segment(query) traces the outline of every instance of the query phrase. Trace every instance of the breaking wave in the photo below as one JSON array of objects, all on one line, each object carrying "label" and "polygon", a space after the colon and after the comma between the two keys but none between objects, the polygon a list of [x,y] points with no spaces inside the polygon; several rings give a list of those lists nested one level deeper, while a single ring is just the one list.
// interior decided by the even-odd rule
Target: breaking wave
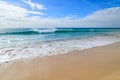
[{"label": "breaking wave", "polygon": [[[96,29],[92,28],[94,29],[89,28],[87,29],[81,28],[75,29],[77,28],[69,28],[71,29],[67,28],[45,28],[31,29],[33,28],[29,29],[31,28],[27,28],[19,31],[19,29],[17,30],[15,29],[11,29],[6,31],[0,31],[0,35],[30,35],[41,34],[45,34],[58,33],[62,33],[66,32],[64,33],[77,32],[107,32],[105,31],[110,32],[106,29],[107,30],[103,29],[105,30],[101,29],[97,28],[99,29]],[[113,29],[112,28],[112,30],[113,30]]]}]

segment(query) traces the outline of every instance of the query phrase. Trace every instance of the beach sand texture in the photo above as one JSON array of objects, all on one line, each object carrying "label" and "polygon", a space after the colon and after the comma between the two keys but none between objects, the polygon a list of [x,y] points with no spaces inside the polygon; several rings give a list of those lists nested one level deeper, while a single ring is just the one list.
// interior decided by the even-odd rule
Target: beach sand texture
[{"label": "beach sand texture", "polygon": [[40,58],[36,58],[29,60],[15,62],[1,65],[0,68],[0,80],[120,80],[120,43],[116,43],[116,44],[107,45],[105,46],[88,49],[80,51],[74,51],[67,54],[56,55],[52,56],[48,56]]}]

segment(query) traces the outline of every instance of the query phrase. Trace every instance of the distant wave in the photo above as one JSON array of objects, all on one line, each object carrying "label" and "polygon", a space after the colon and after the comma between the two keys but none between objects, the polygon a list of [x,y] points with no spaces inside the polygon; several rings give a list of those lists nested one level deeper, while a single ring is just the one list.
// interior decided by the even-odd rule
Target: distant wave
[{"label": "distant wave", "polygon": [[48,28],[44,29],[25,29],[18,31],[20,30],[14,31],[16,30],[11,30],[5,31],[0,33],[0,35],[29,35],[42,34],[47,34],[52,33],[56,30],[52,29],[46,29]]},{"label": "distant wave", "polygon": [[0,33],[2,35],[8,35],[6,34],[13,35],[23,35],[27,34],[25,35],[30,34],[39,34],[39,32],[35,31],[25,31],[21,32],[12,32]]},{"label": "distant wave", "polygon": [[[64,33],[77,32],[109,32],[109,30],[102,29],[98,29],[86,28],[88,29],[82,28],[42,28],[34,29],[30,28],[32,29],[28,28],[30,29],[24,29],[19,31],[18,29],[16,32],[16,30],[1,32],[0,31],[0,35],[30,35],[41,34],[45,34],[58,33]],[[112,30],[113,30],[113,29],[112,28]],[[110,29],[110,31],[111,31],[111,30]]]},{"label": "distant wave", "polygon": [[72,29],[69,29],[65,28],[67,29],[56,29],[55,33],[59,33],[68,32],[95,32],[97,30],[91,29],[74,29],[76,28]]}]

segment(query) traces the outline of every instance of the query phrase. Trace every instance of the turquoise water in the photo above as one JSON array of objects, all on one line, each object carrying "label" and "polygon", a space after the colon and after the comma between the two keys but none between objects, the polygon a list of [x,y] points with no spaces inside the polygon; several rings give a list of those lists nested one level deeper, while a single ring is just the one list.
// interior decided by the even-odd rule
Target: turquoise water
[{"label": "turquoise water", "polygon": [[39,39],[45,40],[49,40],[64,39],[71,38],[75,38],[79,37],[79,38],[92,36],[99,35],[110,35],[107,33],[114,32],[120,32],[120,29],[118,28],[15,28],[11,29],[0,29],[0,35],[1,37],[5,36],[7,37],[11,36],[9,37],[15,36],[13,37],[17,36],[15,37],[19,36],[18,37],[26,38],[24,37],[30,38],[32,37],[36,39],[36,37]]},{"label": "turquoise water", "polygon": [[[55,54],[59,52],[60,53],[64,53],[75,50],[80,50],[90,48],[97,46],[100,46],[110,44],[117,42],[119,42],[120,40],[117,36],[120,36],[120,29],[118,28],[14,28],[10,29],[0,29],[0,63],[8,61],[12,61],[18,59],[18,60],[22,58],[26,58],[38,56],[51,55]],[[53,53],[54,54],[49,54],[49,53]]]}]

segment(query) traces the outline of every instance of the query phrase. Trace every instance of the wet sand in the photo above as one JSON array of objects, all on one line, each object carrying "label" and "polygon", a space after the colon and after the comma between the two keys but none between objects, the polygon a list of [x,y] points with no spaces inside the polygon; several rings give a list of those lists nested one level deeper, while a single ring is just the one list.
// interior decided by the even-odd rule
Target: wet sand
[{"label": "wet sand", "polygon": [[29,60],[10,63],[1,65],[0,68],[0,80],[120,80],[120,43],[115,43],[117,44],[108,45],[100,47],[93,48],[80,51],[74,51],[67,54],[63,54],[59,55],[49,56],[40,58],[36,58]]}]

